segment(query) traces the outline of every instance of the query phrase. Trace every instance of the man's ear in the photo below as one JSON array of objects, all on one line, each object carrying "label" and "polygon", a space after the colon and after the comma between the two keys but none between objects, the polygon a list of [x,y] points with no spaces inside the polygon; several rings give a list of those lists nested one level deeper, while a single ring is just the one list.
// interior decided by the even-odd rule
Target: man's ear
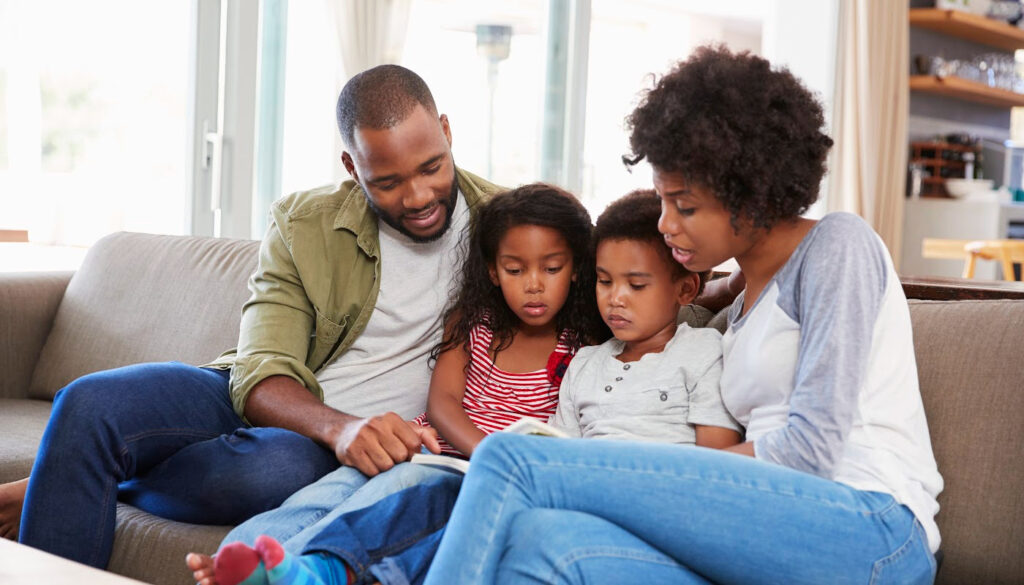
[{"label": "man's ear", "polygon": [[440,114],[439,120],[443,132],[446,138],[449,148],[452,144],[452,137],[449,120],[445,114]]},{"label": "man's ear", "polygon": [[500,286],[500,282],[497,275],[497,270],[495,264],[488,264],[488,272],[491,282],[496,286]]},{"label": "man's ear", "polygon": [[359,182],[359,178],[353,161],[351,155],[347,151],[343,151],[341,156],[341,160],[346,170],[353,179],[357,182]]},{"label": "man's ear", "polygon": [[681,306],[690,305],[697,296],[697,292],[700,286],[700,278],[698,274],[694,273],[687,273],[676,282],[678,293],[677,300]]}]

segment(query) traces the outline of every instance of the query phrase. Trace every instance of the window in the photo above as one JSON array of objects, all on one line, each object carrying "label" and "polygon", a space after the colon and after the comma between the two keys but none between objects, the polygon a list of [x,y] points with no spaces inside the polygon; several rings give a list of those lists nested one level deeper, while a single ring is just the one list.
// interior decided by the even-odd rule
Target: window
[{"label": "window", "polygon": [[67,0],[14,0],[0,4],[0,208],[4,209],[0,229],[27,229],[32,242],[86,246],[108,233],[120,230],[181,234],[187,232],[187,107],[190,4],[179,2],[138,3],[132,0],[108,0],[100,11],[93,4]]},{"label": "window", "polygon": [[[608,202],[636,187],[651,185],[649,171],[642,164],[629,173],[620,162],[629,149],[623,122],[644,88],[700,43],[724,43],[735,51],[747,50],[789,67],[820,95],[830,111],[836,1],[790,0],[784,3],[755,0],[731,0],[711,3],[692,0],[580,0],[573,2],[534,0],[494,3],[465,0],[411,0],[399,62],[420,74],[431,88],[441,111],[449,115],[453,133],[453,155],[460,166],[508,186],[544,179],[555,181],[579,194],[593,214],[600,212]],[[332,13],[323,3],[290,3],[288,7],[285,113],[284,193],[347,177],[338,160],[341,149],[332,113],[337,92],[351,73],[343,68]],[[479,47],[478,26],[501,25],[511,30],[506,52],[489,62]],[[549,94],[566,92],[564,110]],[[560,57],[569,63],[559,73]]]},{"label": "window", "polygon": [[[398,62],[420,74],[431,89],[441,113],[449,114],[453,135],[453,156],[460,166],[508,186],[537,179],[539,143],[544,84],[544,31],[547,1],[527,0],[511,3],[485,3],[460,0],[413,0]],[[336,16],[322,2],[292,2],[288,3],[284,109],[284,146],[282,160],[282,195],[348,177],[339,160],[341,148],[334,116],[335,100],[342,85],[354,72],[344,71],[333,20]],[[496,63],[496,75],[489,77],[488,60],[478,53],[476,25],[489,23],[512,25],[508,57]],[[490,117],[490,101],[493,89],[495,117]]]},{"label": "window", "polygon": [[[352,72],[345,70],[338,37],[340,2],[288,2],[284,0],[160,2],[107,0],[103,10],[72,0],[9,0],[0,3],[0,207],[0,229],[28,229],[31,241],[85,246],[116,230],[260,237],[269,201],[287,193],[346,178],[334,116],[336,93]],[[643,168],[628,174],[619,161],[628,148],[623,120],[650,79],[701,42],[721,41],[736,49],[749,49],[787,66],[820,92],[829,111],[836,0],[725,0],[713,3],[694,0],[518,0],[497,3],[468,0],[409,0],[407,13],[388,24],[402,31],[392,58],[423,75],[453,125],[453,153],[459,165],[509,186],[542,179],[555,181],[579,194],[594,214],[625,191],[651,184]],[[224,137],[223,169],[209,162],[217,130]],[[211,183],[220,176],[219,191]]]},{"label": "window", "polygon": [[[493,3],[440,0],[414,0],[401,64],[422,75],[430,87],[440,110],[448,114],[453,134],[453,155],[460,166],[502,185],[513,186],[539,178],[540,140],[545,88],[545,31],[547,2],[540,0]],[[478,48],[478,25],[503,25],[509,27],[507,57],[494,60],[493,67]]]},{"label": "window", "polygon": [[691,2],[659,2],[625,3],[612,0],[594,0],[590,32],[585,131],[581,197],[594,217],[610,202],[634,189],[652,186],[649,166],[643,163],[627,171],[620,157],[629,152],[628,135],[624,126],[625,117],[637,106],[641,91],[652,87],[654,76],[666,73],[673,64],[687,57],[694,47],[711,42],[722,43],[735,51],[748,50],[761,55],[763,14],[755,7],[740,7],[737,2],[703,3],[700,7]]}]

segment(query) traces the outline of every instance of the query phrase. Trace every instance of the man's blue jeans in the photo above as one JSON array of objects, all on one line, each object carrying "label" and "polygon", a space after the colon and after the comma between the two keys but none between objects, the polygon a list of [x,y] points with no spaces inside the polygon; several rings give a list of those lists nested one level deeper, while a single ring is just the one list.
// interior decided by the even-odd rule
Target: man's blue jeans
[{"label": "man's blue jeans", "polygon": [[859,491],[845,485],[747,457],[695,447],[598,440],[569,440],[495,433],[480,444],[426,581],[428,585],[459,583],[654,583],[921,584],[933,582],[936,566],[923,530],[910,511],[886,494]]},{"label": "man's blue jeans", "polygon": [[91,374],[74,381],[58,393],[29,481],[20,530],[20,542],[91,566],[105,568],[112,549],[117,499],[167,519],[204,524],[234,524],[280,504],[292,493],[338,467],[334,454],[305,437],[279,428],[248,428],[233,410],[228,391],[228,372],[170,362],[136,365]]}]

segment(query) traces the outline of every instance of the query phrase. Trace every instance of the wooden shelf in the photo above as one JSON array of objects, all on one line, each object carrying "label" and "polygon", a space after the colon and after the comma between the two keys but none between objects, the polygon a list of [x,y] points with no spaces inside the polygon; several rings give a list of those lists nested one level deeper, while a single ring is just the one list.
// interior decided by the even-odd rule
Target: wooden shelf
[{"label": "wooden shelf", "polygon": [[915,8],[909,10],[909,18],[911,26],[933,30],[978,43],[1010,51],[1024,48],[1024,31],[1004,22],[961,11],[930,8]]},{"label": "wooden shelf", "polygon": [[947,160],[939,159],[932,159],[914,158],[913,162],[928,166],[934,166],[938,167],[947,166],[957,166],[961,167],[965,165],[964,161]]},{"label": "wooden shelf", "polygon": [[944,141],[927,141],[923,142],[919,141],[917,142],[911,142],[911,147],[923,150],[936,150],[940,151],[944,150],[951,151],[960,151],[960,152],[977,150],[977,145],[970,145],[956,144]]},{"label": "wooden shelf", "polygon": [[910,76],[910,90],[932,93],[999,107],[1013,107],[1024,106],[1024,95],[1001,89],[991,87],[975,82],[955,77],[948,77],[940,78],[936,76],[922,75]]}]

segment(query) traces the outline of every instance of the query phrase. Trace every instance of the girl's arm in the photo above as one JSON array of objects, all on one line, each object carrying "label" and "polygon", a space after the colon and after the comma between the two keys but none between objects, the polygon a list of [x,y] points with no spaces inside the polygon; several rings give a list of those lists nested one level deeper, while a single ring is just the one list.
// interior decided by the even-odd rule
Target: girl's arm
[{"label": "girl's arm", "polygon": [[465,455],[470,457],[477,444],[487,435],[474,425],[462,406],[466,383],[466,370],[470,356],[462,345],[443,352],[438,358],[431,379],[428,396],[427,415],[430,424],[437,429],[447,442]]},{"label": "girl's arm", "polygon": [[714,426],[696,425],[696,444],[699,446],[717,449],[723,449],[737,445],[741,442],[741,437],[740,433],[732,429]]}]

